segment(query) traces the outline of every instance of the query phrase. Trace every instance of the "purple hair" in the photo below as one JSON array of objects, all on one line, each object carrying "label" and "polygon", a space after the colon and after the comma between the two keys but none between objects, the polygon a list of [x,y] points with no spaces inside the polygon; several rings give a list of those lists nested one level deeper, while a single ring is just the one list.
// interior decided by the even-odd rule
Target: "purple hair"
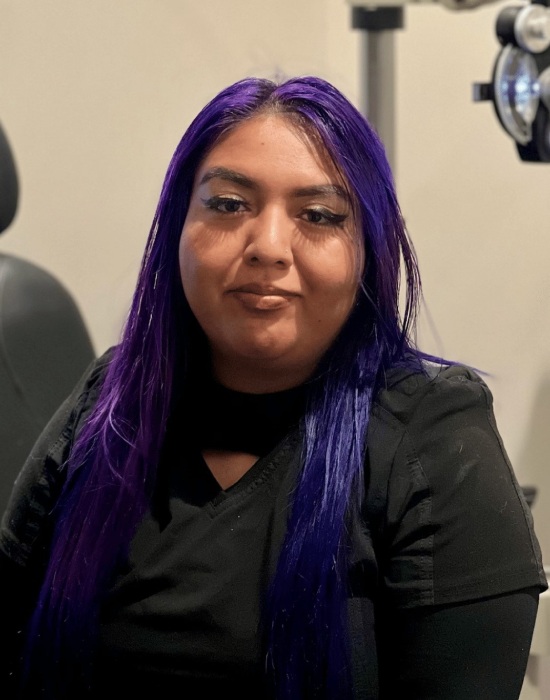
[{"label": "purple hair", "polygon": [[[277,700],[296,698],[351,698],[346,621],[347,573],[346,519],[361,505],[366,436],[373,399],[386,369],[395,364],[420,364],[423,357],[412,340],[420,289],[416,260],[396,198],[392,176],[380,139],[355,107],[333,86],[317,77],[301,77],[277,84],[263,79],[244,79],[222,91],[198,114],[182,138],[170,162],[144,254],[137,285],[122,337],[109,362],[97,401],[77,437],[66,465],[66,479],[58,506],[50,558],[29,633],[29,667],[58,699],[82,678],[89,678],[99,623],[99,608],[151,499],[167,423],[176,395],[184,391],[186,378],[205,340],[185,300],[180,280],[178,246],[198,165],[216,142],[242,122],[265,111],[286,115],[327,151],[345,180],[355,203],[365,257],[362,288],[353,311],[332,348],[323,359],[304,421],[304,464],[293,499],[286,537],[264,606],[266,670]],[[404,313],[399,308],[401,264],[406,282]]]}]

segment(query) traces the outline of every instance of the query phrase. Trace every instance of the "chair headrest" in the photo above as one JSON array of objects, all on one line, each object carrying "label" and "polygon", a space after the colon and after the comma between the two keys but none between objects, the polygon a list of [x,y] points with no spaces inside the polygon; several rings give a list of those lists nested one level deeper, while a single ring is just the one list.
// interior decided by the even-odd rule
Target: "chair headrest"
[{"label": "chair headrest", "polygon": [[0,234],[8,228],[15,216],[17,209],[19,189],[17,173],[14,158],[8,141],[0,123]]}]

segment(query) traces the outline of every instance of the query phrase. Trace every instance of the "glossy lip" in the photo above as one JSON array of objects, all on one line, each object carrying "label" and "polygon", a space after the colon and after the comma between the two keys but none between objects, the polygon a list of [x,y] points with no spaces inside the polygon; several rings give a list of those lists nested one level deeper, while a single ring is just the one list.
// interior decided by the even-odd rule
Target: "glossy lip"
[{"label": "glossy lip", "polygon": [[270,311],[282,309],[288,307],[291,303],[293,298],[301,296],[300,294],[292,291],[283,289],[270,285],[263,285],[256,283],[250,283],[229,289],[228,293],[232,295],[240,301],[244,307],[250,310],[257,311]]},{"label": "glossy lip", "polygon": [[300,296],[299,293],[284,289],[271,285],[263,285],[256,283],[251,283],[228,289],[229,293],[246,293],[264,296],[295,297]]}]

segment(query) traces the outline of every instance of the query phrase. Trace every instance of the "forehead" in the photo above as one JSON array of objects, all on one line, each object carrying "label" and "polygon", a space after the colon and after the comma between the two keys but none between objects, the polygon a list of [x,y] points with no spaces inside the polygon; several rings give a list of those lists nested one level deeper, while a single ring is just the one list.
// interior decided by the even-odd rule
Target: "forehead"
[{"label": "forehead", "polygon": [[224,166],[237,170],[241,169],[249,175],[256,175],[261,179],[278,176],[285,172],[288,177],[295,175],[323,182],[346,185],[336,165],[318,138],[314,137],[290,118],[280,114],[262,114],[243,122],[221,138],[206,155],[197,172],[198,177],[211,167]]}]

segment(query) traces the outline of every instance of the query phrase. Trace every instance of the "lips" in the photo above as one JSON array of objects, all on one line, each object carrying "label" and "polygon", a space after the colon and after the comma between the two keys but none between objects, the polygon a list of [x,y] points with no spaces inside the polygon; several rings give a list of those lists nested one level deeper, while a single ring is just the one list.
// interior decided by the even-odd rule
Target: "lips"
[{"label": "lips", "polygon": [[299,296],[298,293],[287,290],[271,285],[263,285],[256,283],[251,283],[239,286],[230,290],[230,292],[240,292],[254,294],[262,296],[283,296],[290,297]]},{"label": "lips", "polygon": [[270,285],[262,285],[254,283],[250,283],[229,290],[229,293],[233,296],[247,309],[259,311],[267,311],[285,308],[291,304],[293,299],[301,295],[297,293]]}]

